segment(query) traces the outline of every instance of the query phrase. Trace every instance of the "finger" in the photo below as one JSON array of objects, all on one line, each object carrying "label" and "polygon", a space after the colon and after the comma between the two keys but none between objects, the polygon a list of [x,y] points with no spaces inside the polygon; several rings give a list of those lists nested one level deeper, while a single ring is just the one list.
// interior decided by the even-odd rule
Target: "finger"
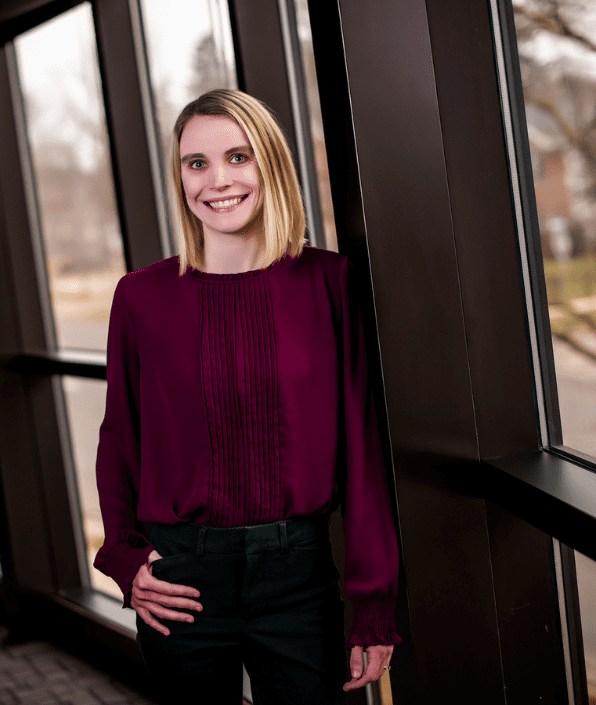
[{"label": "finger", "polygon": [[379,666],[379,677],[383,674],[385,667],[389,665],[393,651],[393,646],[389,645],[376,645],[368,647],[367,652],[368,654],[369,664],[371,660],[376,663],[378,660]]},{"label": "finger", "polygon": [[[134,609],[141,608],[147,610],[152,613],[158,614],[158,616],[179,621],[194,622],[194,616],[180,610],[191,609],[199,612],[203,610],[203,606],[199,603],[193,600],[188,600],[184,598],[179,598],[165,597],[159,594],[155,594],[152,599],[138,592],[131,597],[131,605]],[[167,608],[177,608],[176,611]]]},{"label": "finger", "polygon": [[347,691],[359,688],[379,678],[383,670],[381,663],[381,654],[376,650],[369,652],[369,658],[367,666],[364,672],[360,678],[354,678],[348,683],[344,685],[344,690]]},{"label": "finger", "polygon": [[391,661],[393,653],[393,646],[386,646],[386,650],[383,657],[383,672],[389,668],[390,668]]},{"label": "finger", "polygon": [[350,660],[350,669],[352,678],[359,678],[362,674],[364,669],[363,646],[354,646],[351,653]]},{"label": "finger", "polygon": [[196,600],[201,594],[198,590],[193,592],[192,594],[188,594],[188,592],[179,590],[169,590],[165,591],[159,586],[143,586],[145,587],[136,586],[136,590],[133,586],[133,594],[138,595],[144,598],[148,595],[157,595],[165,599],[183,599],[195,602]]},{"label": "finger", "polygon": [[152,590],[134,590],[132,594],[136,600],[145,600],[149,602],[157,602],[161,605],[166,605],[169,607],[179,607],[183,609],[201,610],[202,606],[200,602],[189,597],[185,597],[180,595],[166,595],[161,592],[156,592]]},{"label": "finger", "polygon": [[148,557],[147,562],[149,566],[156,560],[160,559],[163,557],[158,553],[156,549],[152,550]]},{"label": "finger", "polygon": [[368,651],[369,657],[368,655],[369,664],[373,666],[372,672],[373,676],[372,680],[378,680],[382,675],[384,671],[384,667],[388,662],[387,648],[384,646],[377,646],[375,647],[369,647]]},{"label": "finger", "polygon": [[145,602],[156,603],[168,607],[174,607],[180,609],[187,609],[199,611],[199,612],[203,610],[203,605],[199,602],[183,597],[169,596],[149,591],[142,591],[134,597],[141,602]]},{"label": "finger", "polygon": [[352,678],[349,682],[345,683],[343,687],[344,691],[351,690],[359,686],[356,685],[363,675],[364,673],[364,661],[363,652],[364,650],[362,646],[353,646],[351,651],[350,660],[350,670]]},{"label": "finger", "polygon": [[148,611],[140,607],[137,611],[139,615],[143,620],[147,624],[166,636],[170,636],[170,630],[155,619],[152,616]]},{"label": "finger", "polygon": [[186,613],[169,609],[157,603],[151,602],[141,601],[139,607],[149,612],[153,615],[162,619],[166,619],[174,621],[186,622],[190,623],[194,622],[194,616]]},{"label": "finger", "polygon": [[[138,589],[145,590],[168,595],[178,595],[190,597],[199,597],[201,593],[199,590],[190,586],[164,581],[153,577],[145,567],[145,572],[139,576],[136,586]],[[133,587],[134,590],[134,582]]]}]

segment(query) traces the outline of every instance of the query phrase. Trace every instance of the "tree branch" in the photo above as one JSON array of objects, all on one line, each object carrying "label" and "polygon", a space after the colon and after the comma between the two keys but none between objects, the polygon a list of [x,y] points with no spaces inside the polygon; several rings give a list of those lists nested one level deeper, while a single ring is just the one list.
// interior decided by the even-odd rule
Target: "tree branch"
[{"label": "tree branch", "polygon": [[556,338],[564,342],[577,352],[583,355],[592,361],[596,362],[596,354],[586,348],[581,344],[576,341],[566,333],[553,332],[552,334],[553,338]]},{"label": "tree branch", "polygon": [[561,17],[558,11],[558,6],[553,2],[553,9],[551,13],[543,14],[531,12],[519,5],[513,5],[514,13],[525,18],[535,25],[537,29],[541,29],[556,35],[573,39],[595,53],[596,51],[596,44],[589,38],[580,34],[571,28]]},{"label": "tree branch", "polygon": [[563,119],[553,102],[544,98],[537,98],[530,95],[526,95],[525,100],[529,103],[549,114],[555,121],[572,145],[581,151],[596,174],[596,146],[589,138],[585,130],[579,132],[573,129],[566,120]]}]

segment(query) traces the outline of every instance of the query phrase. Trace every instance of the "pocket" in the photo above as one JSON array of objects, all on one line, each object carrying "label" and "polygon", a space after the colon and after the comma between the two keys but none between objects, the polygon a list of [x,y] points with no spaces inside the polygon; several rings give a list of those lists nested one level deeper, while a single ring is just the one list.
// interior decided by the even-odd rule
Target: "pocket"
[{"label": "pocket", "polygon": [[296,549],[300,551],[310,551],[331,548],[331,542],[330,537],[324,537],[316,535],[295,543],[291,543],[291,549]]},{"label": "pocket", "polygon": [[158,574],[170,567],[178,566],[186,562],[189,558],[194,556],[195,552],[188,546],[169,537],[165,537],[158,532],[153,531],[151,535],[150,539],[161,558],[156,559],[150,564],[152,573],[155,577],[159,577]]},{"label": "pocket", "polygon": [[152,575],[157,578],[164,574],[165,571],[181,566],[190,560],[196,558],[194,553],[187,549],[185,553],[179,553],[163,557],[154,561],[150,564]]},{"label": "pocket", "polygon": [[[189,553],[194,549],[186,542],[177,539],[169,535],[164,535],[165,532],[159,531],[154,528],[150,536],[150,542],[154,545],[156,550],[164,558]],[[159,561],[163,559],[158,559],[154,563]]]}]

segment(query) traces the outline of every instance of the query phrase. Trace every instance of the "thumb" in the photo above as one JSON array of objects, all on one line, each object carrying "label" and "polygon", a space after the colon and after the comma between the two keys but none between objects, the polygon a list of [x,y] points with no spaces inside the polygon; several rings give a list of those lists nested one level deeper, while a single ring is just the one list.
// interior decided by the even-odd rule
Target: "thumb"
[{"label": "thumb", "polygon": [[350,659],[350,666],[352,678],[361,678],[363,671],[363,646],[353,646]]},{"label": "thumb", "polygon": [[146,566],[147,566],[149,572],[152,576],[152,563],[156,560],[157,560],[163,557],[154,549],[155,550],[152,550],[148,557]]}]

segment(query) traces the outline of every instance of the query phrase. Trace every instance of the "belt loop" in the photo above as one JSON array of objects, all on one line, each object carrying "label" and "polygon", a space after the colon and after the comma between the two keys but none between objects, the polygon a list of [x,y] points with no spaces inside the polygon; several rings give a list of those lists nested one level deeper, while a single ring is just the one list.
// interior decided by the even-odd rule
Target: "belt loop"
[{"label": "belt loop", "polygon": [[288,545],[287,530],[286,521],[284,520],[278,523],[278,528],[280,543],[280,550],[282,554],[288,554]]},{"label": "belt loop", "polygon": [[202,556],[204,553],[204,547],[207,531],[207,527],[200,525],[196,525],[198,529],[197,536],[196,546],[195,551],[196,556]]}]

